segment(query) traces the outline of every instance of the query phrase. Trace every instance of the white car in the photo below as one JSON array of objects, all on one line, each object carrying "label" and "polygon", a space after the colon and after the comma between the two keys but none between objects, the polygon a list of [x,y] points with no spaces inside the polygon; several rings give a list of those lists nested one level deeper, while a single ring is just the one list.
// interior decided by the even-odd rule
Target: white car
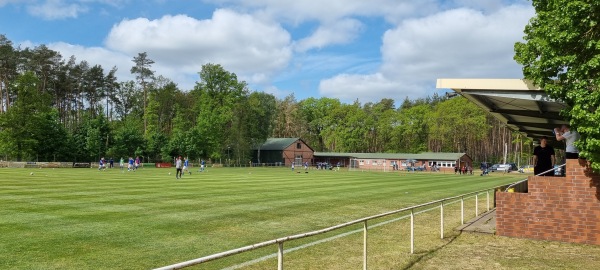
[{"label": "white car", "polygon": [[506,172],[517,171],[518,169],[516,165],[517,164],[511,163],[507,164],[498,164],[498,166],[496,170],[498,172]]}]

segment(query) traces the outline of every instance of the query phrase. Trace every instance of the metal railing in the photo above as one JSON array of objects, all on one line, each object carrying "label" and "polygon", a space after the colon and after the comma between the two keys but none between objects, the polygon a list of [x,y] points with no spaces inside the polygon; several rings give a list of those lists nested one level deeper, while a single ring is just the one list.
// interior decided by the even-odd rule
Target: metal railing
[{"label": "metal railing", "polygon": [[[513,188],[519,185],[522,185],[528,181],[528,178],[523,179],[523,180],[513,183],[507,187],[506,186],[505,192],[508,192],[510,188]],[[566,164],[566,163],[556,167],[543,172],[539,173],[536,175],[533,176],[540,176],[550,172],[554,172],[557,168],[561,168],[563,171]]]},{"label": "metal railing", "polygon": [[444,240],[444,206],[450,204],[445,202],[455,200],[461,202],[460,206],[461,210],[461,224],[465,224],[464,217],[465,213],[464,204],[465,199],[475,197],[475,216],[479,216],[479,195],[485,193],[487,202],[487,211],[491,210],[490,203],[490,191],[500,190],[507,185],[503,185],[455,196],[429,202],[367,217],[340,224],[326,228],[309,232],[283,237],[242,247],[215,254],[166,266],[154,269],[161,270],[180,269],[231,256],[269,246],[278,245],[277,256],[277,260],[278,270],[283,270],[284,252],[284,243],[291,241],[318,235],[341,229],[353,225],[362,223],[363,237],[363,269],[367,270],[368,260],[368,232],[369,226],[368,222],[372,220],[385,217],[403,212],[410,212],[410,253],[413,254],[415,241],[414,236],[414,230],[415,210],[426,206],[435,205],[440,205],[433,208],[440,207],[440,238]]}]

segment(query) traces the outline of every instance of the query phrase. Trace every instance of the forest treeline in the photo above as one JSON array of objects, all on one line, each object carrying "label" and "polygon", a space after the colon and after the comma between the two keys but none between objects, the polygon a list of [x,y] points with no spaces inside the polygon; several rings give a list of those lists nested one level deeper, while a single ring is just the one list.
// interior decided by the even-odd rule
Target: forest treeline
[{"label": "forest treeline", "polygon": [[31,161],[94,161],[101,157],[119,157],[140,156],[149,162],[170,161],[174,155],[188,156],[192,161],[201,158],[246,164],[253,149],[270,137],[301,137],[317,151],[344,152],[466,152],[476,161],[498,162],[503,158],[505,144],[508,149],[508,161],[526,163],[531,153],[531,141],[512,131],[461,96],[451,97],[435,94],[429,97],[414,99],[406,98],[398,107],[393,100],[399,97],[390,97],[377,102],[362,103],[357,100],[350,104],[326,97],[298,100],[292,95],[280,99],[268,93],[250,90],[245,82],[218,64],[205,64],[199,72],[199,79],[193,89],[181,89],[172,81],[152,71],[153,60],[145,53],[140,53],[132,59],[131,73],[137,78],[132,81],[120,81],[116,76],[116,66],[109,69],[83,61],[78,61],[74,55],[67,58],[43,45],[32,48],[18,48],[4,36],[0,35],[0,157],[6,160]]}]

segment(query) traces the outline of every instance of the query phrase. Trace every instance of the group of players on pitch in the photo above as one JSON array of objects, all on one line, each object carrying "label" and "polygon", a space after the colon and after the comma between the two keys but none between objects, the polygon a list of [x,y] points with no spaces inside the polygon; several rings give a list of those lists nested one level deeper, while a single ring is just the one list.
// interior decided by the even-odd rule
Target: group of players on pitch
[{"label": "group of players on pitch", "polygon": [[[178,156],[175,161],[176,173],[176,179],[178,179],[182,178],[183,174],[183,172],[189,173],[189,175],[191,175],[191,171],[189,169],[189,161],[187,157],[186,157],[183,161],[181,156]],[[197,172],[204,172],[205,170],[205,161],[203,158],[200,162],[200,168]]]},{"label": "group of players on pitch", "polygon": [[[128,163],[127,166],[127,171],[134,171],[138,169],[142,164],[139,156],[137,156],[134,160],[133,157],[129,157]],[[105,170],[108,168],[113,168],[113,160],[111,157],[110,161],[106,161],[104,157],[102,157],[99,161],[98,171],[99,170]],[[119,162],[119,166],[122,171],[124,170],[125,166],[125,161],[122,157]]]},{"label": "group of players on pitch", "polygon": [[[187,168],[189,168],[189,161],[187,157],[183,160],[181,156],[180,156],[175,159],[176,175],[176,179],[182,178],[184,172],[191,174],[191,171]],[[139,156],[134,159],[130,156],[127,165],[127,171],[134,171],[143,165],[142,164]],[[105,170],[108,168],[113,168],[112,157],[110,161],[106,161],[103,156],[99,161],[98,170]],[[206,166],[205,160],[202,159],[200,163],[201,164],[200,168],[198,172],[205,172],[205,164]],[[119,164],[121,170],[123,171],[125,167],[125,160],[121,157]]]}]

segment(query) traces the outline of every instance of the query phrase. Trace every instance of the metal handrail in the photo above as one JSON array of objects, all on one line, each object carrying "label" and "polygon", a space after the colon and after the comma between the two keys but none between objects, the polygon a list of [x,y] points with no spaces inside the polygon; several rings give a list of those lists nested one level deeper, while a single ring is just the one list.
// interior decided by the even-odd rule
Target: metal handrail
[{"label": "metal handrail", "polygon": [[[539,173],[536,175],[533,176],[540,176],[549,172],[554,171],[558,168],[561,168],[566,166],[566,162],[565,164],[559,165],[559,166],[543,172]],[[522,180],[517,182],[513,183],[506,188],[504,192],[508,192],[509,189],[515,186],[524,182],[528,181],[528,178],[526,178]]]},{"label": "metal handrail", "polygon": [[[353,225],[361,223],[364,223],[365,235],[366,237],[367,221],[380,218],[407,211],[411,211],[411,222],[414,218],[414,210],[418,208],[435,204],[440,204],[443,212],[443,206],[445,201],[456,199],[461,199],[461,223],[464,223],[463,216],[463,204],[464,198],[473,195],[477,196],[482,193],[486,192],[488,195],[488,209],[489,207],[489,191],[498,189],[503,187],[504,185],[486,189],[446,198],[433,201],[413,206],[378,214],[336,225],[322,229],[304,233],[283,237],[246,246],[194,259],[154,269],[157,270],[163,270],[180,269],[214,260],[249,251],[268,246],[278,244],[278,263],[282,270],[283,257],[283,243],[287,241],[295,240],[322,234]],[[412,241],[411,239],[411,254],[412,252]]]}]

